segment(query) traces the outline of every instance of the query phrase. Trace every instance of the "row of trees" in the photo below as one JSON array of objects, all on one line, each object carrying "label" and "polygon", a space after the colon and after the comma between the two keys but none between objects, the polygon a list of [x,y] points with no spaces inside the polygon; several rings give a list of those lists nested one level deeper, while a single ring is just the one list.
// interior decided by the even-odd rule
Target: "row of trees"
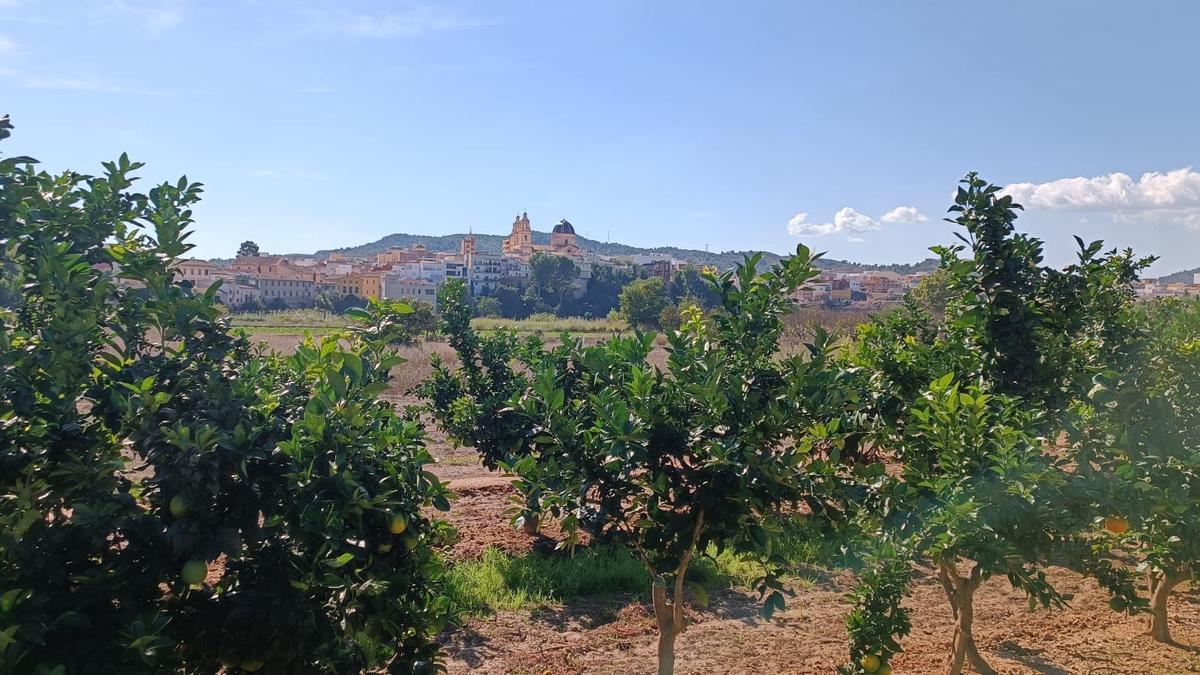
[{"label": "row of trees", "polygon": [[[991,576],[1002,576],[1037,604],[1055,608],[1068,601],[1045,573],[1050,561],[1063,561],[1110,589],[1114,609],[1130,613],[1150,609],[1154,637],[1167,641],[1165,598],[1196,566],[1194,474],[1200,465],[1198,305],[1135,305],[1131,284],[1150,260],[1080,241],[1079,261],[1061,270],[1042,265],[1041,242],[1013,229],[1019,205],[971,173],[950,208],[964,244],[938,249],[946,293],[917,299],[863,327],[848,348],[838,350],[820,329],[801,356],[781,357],[779,341],[790,293],[816,274],[806,247],[764,274],[752,257],[736,270],[706,277],[720,304],[711,312],[689,306],[666,336],[670,352],[665,370],[647,363],[655,336],[635,333],[589,345],[565,335],[555,346],[502,332],[479,336],[470,329],[465,289],[448,285],[441,298],[445,330],[462,363],[457,371],[439,362],[424,391],[437,420],[454,438],[477,447],[487,465],[512,472],[525,503],[518,522],[532,528],[544,516],[560,520],[568,548],[585,532],[629,548],[647,567],[659,633],[659,673],[673,671],[675,638],[683,629],[687,569],[696,555],[729,548],[760,560],[764,574],[757,584],[768,613],[783,606],[787,589],[778,576],[786,562],[772,548],[780,512],[801,501],[809,514],[870,541],[848,622],[852,673],[886,673],[912,623],[902,603],[917,565],[931,565],[957,620],[946,672],[993,672],[974,641],[973,595]],[[1128,560],[1151,571],[1147,599]]]},{"label": "row of trees", "polygon": [[669,283],[657,277],[651,277],[640,267],[595,266],[586,282],[579,288],[580,269],[571,258],[540,252],[530,258],[530,277],[523,285],[506,282],[487,292],[477,294],[474,299],[476,315],[521,319],[537,313],[597,318],[618,315],[638,327],[659,327],[665,315],[669,326],[677,325],[677,307],[695,305],[707,309],[714,307],[719,299],[695,267],[688,267],[675,274]]},{"label": "row of trees", "polygon": [[[214,299],[217,286],[195,296],[177,280],[173,264],[191,248],[186,239],[201,185],[182,179],[139,193],[132,188],[139,165],[122,156],[99,176],[40,173],[31,157],[0,158],[0,236],[6,281],[16,288],[0,307],[0,673],[273,672],[434,672],[438,650],[434,637],[452,611],[440,588],[440,564],[429,544],[440,533],[423,508],[448,508],[446,489],[421,466],[430,461],[419,421],[399,415],[379,396],[400,361],[390,345],[405,334],[400,321],[407,308],[392,303],[357,311],[361,327],[303,343],[290,358],[265,353],[231,331]],[[8,118],[0,118],[0,140],[10,135]]]}]

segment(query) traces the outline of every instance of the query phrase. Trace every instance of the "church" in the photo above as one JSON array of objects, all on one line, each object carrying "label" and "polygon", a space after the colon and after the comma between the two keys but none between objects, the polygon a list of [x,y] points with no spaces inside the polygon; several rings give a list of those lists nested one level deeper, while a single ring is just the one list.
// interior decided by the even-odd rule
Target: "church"
[{"label": "church", "polygon": [[523,212],[513,221],[511,234],[503,240],[502,251],[504,256],[517,258],[526,262],[534,253],[541,252],[571,257],[581,257],[585,252],[579,248],[575,231],[570,222],[564,219],[553,227],[549,246],[533,244],[533,235],[528,214]]}]

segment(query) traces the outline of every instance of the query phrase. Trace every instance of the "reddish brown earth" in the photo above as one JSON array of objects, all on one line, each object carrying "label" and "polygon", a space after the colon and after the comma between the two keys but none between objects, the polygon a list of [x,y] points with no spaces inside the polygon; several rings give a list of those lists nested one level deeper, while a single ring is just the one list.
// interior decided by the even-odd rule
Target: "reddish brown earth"
[{"label": "reddish brown earth", "polygon": [[[1075,597],[1067,609],[1030,611],[1023,595],[1011,589],[1003,578],[986,582],[976,600],[976,638],[985,656],[1001,674],[1169,675],[1200,672],[1200,654],[1189,649],[1158,644],[1143,636],[1143,618],[1118,615],[1107,607],[1107,598],[1093,582],[1062,568],[1051,568],[1051,581]],[[627,596],[593,599],[556,607],[470,619],[443,637],[449,674],[474,673],[549,675],[584,673],[642,674],[655,672],[655,631],[647,598]],[[709,608],[688,610],[693,622],[677,642],[676,674],[689,675],[716,673],[764,673],[769,675],[831,673],[847,658],[844,618],[849,607],[844,595],[854,583],[853,575],[842,571],[796,587],[797,596],[771,621],[760,618],[754,593],[736,589],[713,593]],[[430,447],[441,463],[431,468],[449,482],[458,495],[447,518],[461,533],[451,552],[452,559],[472,558],[491,545],[518,555],[548,544],[512,529],[506,514],[513,492],[506,478],[478,466],[471,449],[451,447],[434,431]],[[942,673],[953,630],[949,607],[937,582],[922,571],[906,604],[912,609],[913,632],[903,643],[905,651],[893,663],[896,673]],[[1183,645],[1200,645],[1200,594],[1186,587],[1171,600],[1172,633]],[[558,534],[552,525],[544,530],[552,538]]]}]

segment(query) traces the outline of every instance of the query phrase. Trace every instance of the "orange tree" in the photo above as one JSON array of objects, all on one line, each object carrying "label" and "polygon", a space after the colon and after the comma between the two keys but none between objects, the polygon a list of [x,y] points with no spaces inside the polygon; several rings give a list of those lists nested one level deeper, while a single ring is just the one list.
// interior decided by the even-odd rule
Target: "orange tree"
[{"label": "orange tree", "polygon": [[[528,424],[517,415],[510,405],[511,400],[528,386],[528,380],[520,362],[522,358],[541,352],[544,346],[539,338],[531,336],[522,344],[511,331],[501,330],[481,336],[470,327],[473,310],[466,285],[462,280],[447,280],[438,290],[438,303],[441,310],[440,328],[458,357],[458,369],[453,369],[436,354],[431,357],[433,374],[416,389],[428,402],[428,407],[438,425],[453,441],[474,447],[487,468],[494,469],[527,455]],[[537,533],[539,515],[535,497],[520,509],[516,521],[529,533]]]},{"label": "orange tree", "polygon": [[[141,542],[157,539],[154,519],[134,502],[119,437],[91,411],[96,366],[111,341],[112,328],[124,323],[119,299],[124,293],[101,268],[113,262],[104,242],[119,235],[112,221],[139,206],[121,197],[130,165],[124,158],[105,177],[88,180],[70,173],[56,177],[33,171],[30,157],[0,158],[0,241],[5,261],[5,280],[14,279],[16,291],[0,310],[0,672],[83,672],[102,664],[111,672],[143,669],[168,643],[160,637],[165,621],[154,614],[151,599],[158,595],[157,555]],[[0,139],[9,136],[8,116],[0,118]]]},{"label": "orange tree", "polygon": [[907,632],[908,618],[900,603],[905,591],[902,561],[926,558],[933,562],[957,621],[948,672],[960,673],[966,662],[980,672],[992,672],[977,648],[973,634],[973,594],[990,576],[1003,575],[1034,602],[1053,607],[1066,599],[1047,582],[1042,567],[1051,556],[1062,553],[1124,598],[1132,598],[1130,578],[1081,538],[1088,525],[1096,486],[1067,468],[1068,453],[1046,453],[1043,440],[1064,427],[1067,407],[1085,393],[1084,382],[1105,363],[1106,352],[1122,340],[1123,327],[1111,318],[1131,301],[1130,283],[1147,260],[1135,260],[1130,252],[1101,254],[1101,244],[1081,245],[1078,262],[1060,271],[1042,266],[1041,241],[1014,231],[1017,204],[971,173],[957,192],[952,221],[966,229],[965,246],[937,248],[951,293],[943,318],[938,322],[914,301],[863,328],[848,358],[860,376],[864,406],[874,421],[874,441],[900,463],[898,475],[880,475],[870,487],[868,517],[878,523],[881,537],[895,543],[894,551],[882,558],[855,597],[856,607],[849,620],[853,672],[876,672],[900,647],[892,636]]},{"label": "orange tree", "polygon": [[559,545],[573,547],[585,531],[630,548],[652,577],[652,601],[659,632],[658,672],[673,672],[675,638],[684,630],[686,575],[691,561],[711,546],[756,554],[767,565],[758,585],[768,613],[784,605],[784,592],[776,573],[783,560],[772,552],[770,516],[785,503],[808,498],[820,508],[839,473],[839,421],[847,402],[842,396],[841,376],[829,362],[830,341],[823,337],[805,357],[779,358],[778,343],[790,293],[816,274],[809,250],[800,246],[794,255],[762,275],[753,256],[735,271],[708,276],[722,298],[722,309],[707,318],[698,311],[687,312],[680,330],[666,334],[670,354],[665,370],[647,362],[656,336],[633,333],[588,346],[568,338],[557,348],[524,355],[530,385],[509,402],[509,413],[525,428],[520,453],[508,466],[519,476],[517,486],[536,509],[560,519],[567,538]]},{"label": "orange tree", "polygon": [[[1079,450],[1095,467],[1096,479],[1104,484],[1097,520],[1100,534],[1119,551],[1138,558],[1149,579],[1149,635],[1161,642],[1171,642],[1166,604],[1173,589],[1184,581],[1193,580],[1200,565],[1200,301],[1168,300],[1134,308],[1127,313],[1137,329],[1121,361],[1097,376],[1081,411],[1078,433]],[[1116,596],[1111,605],[1120,611],[1139,611],[1144,605]]]},{"label": "orange tree", "polygon": [[288,360],[263,354],[232,333],[215,305],[216,287],[195,296],[176,279],[174,262],[188,250],[187,229],[200,187],[183,179],[142,194],[130,190],[137,165],[123,156],[100,177],[35,172],[28,157],[0,160],[0,230],[6,270],[18,277],[20,292],[0,310],[0,672],[353,672],[385,666],[397,672],[436,669],[433,637],[448,611],[438,592],[438,565],[425,543],[436,530],[417,510],[428,503],[445,507],[444,487],[420,467],[428,460],[419,426],[376,399],[397,359],[386,346],[393,316],[380,314],[363,330],[305,344]]}]

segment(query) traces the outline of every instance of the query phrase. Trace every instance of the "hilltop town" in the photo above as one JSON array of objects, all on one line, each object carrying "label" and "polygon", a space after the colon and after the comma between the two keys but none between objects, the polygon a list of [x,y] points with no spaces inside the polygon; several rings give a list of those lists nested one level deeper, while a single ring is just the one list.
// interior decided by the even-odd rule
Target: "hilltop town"
[{"label": "hilltop town", "polygon": [[[520,292],[529,284],[532,264],[537,256],[554,256],[571,261],[574,271],[569,282],[576,296],[584,293],[592,277],[599,273],[618,280],[659,277],[669,284],[679,273],[703,267],[695,261],[660,252],[604,254],[585,248],[571,223],[564,219],[553,226],[548,243],[539,244],[527,212],[516,215],[498,253],[480,250],[475,234],[463,235],[455,251],[434,251],[422,243],[390,247],[374,253],[332,250],[315,255],[271,255],[258,252],[253,245],[229,262],[189,259],[178,264],[183,280],[201,291],[221,279],[217,295],[221,302],[234,309],[276,309],[347,304],[382,298],[424,302],[436,307],[438,288],[449,279],[462,279],[475,297],[492,296],[505,289]],[[866,267],[852,271],[826,270],[795,293],[792,299],[798,305],[872,310],[896,304],[930,274],[929,266],[911,271]],[[1190,282],[1141,279],[1136,288],[1139,298],[1200,296],[1200,272]]]}]

